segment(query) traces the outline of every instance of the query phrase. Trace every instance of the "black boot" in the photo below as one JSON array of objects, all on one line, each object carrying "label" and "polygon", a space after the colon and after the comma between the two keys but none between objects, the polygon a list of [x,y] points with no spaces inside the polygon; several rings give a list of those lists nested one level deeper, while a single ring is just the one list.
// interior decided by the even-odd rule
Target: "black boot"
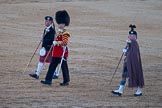
[{"label": "black boot", "polygon": [[62,82],[64,83],[60,83],[60,86],[68,86],[70,84],[67,82]]},{"label": "black boot", "polygon": [[52,79],[58,79],[58,76],[54,75],[53,75]]},{"label": "black boot", "polygon": [[42,84],[51,85],[52,83],[48,81],[44,80],[41,80],[41,82]]},{"label": "black boot", "polygon": [[29,74],[30,77],[37,79],[39,79],[39,76],[36,74]]}]

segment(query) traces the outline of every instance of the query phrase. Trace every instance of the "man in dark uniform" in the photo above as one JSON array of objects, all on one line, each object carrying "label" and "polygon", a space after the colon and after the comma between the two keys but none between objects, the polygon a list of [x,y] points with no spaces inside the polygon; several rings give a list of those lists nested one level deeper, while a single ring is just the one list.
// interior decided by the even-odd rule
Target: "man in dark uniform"
[{"label": "man in dark uniform", "polygon": [[[65,26],[69,26],[70,20],[70,18],[66,10],[60,10],[62,11],[57,11],[56,14],[55,18],[58,25],[58,33],[57,33],[55,41],[53,41],[53,47],[52,56],[52,60],[49,67],[48,72],[47,72],[45,80],[42,80],[41,83],[45,84],[50,85],[52,84],[52,80],[53,74],[57,66],[61,61],[62,60],[63,60],[62,62],[61,69],[62,67],[63,82],[59,84],[61,85],[59,86],[65,86],[69,85],[70,79],[68,66],[67,62],[68,52],[68,47],[67,47],[69,40],[70,36],[69,32],[66,31]],[[64,54],[63,58],[62,59],[63,52]],[[64,52],[65,50],[65,54]]]},{"label": "man in dark uniform", "polygon": [[113,90],[112,93],[120,96],[123,94],[124,87],[126,82],[126,78],[130,78],[128,80],[128,85],[131,89],[132,88],[136,87],[137,89],[136,94],[135,92],[134,96],[141,96],[142,94],[142,89],[144,85],[144,79],[142,66],[140,53],[139,46],[137,42],[137,32],[133,29],[137,27],[134,25],[130,25],[131,30],[129,32],[129,37],[128,35],[129,40],[127,40],[127,45],[125,49],[123,49],[123,52],[125,56],[123,68],[122,79],[120,82],[120,85],[118,89],[117,90]]},{"label": "man in dark uniform", "polygon": [[42,68],[44,64],[45,63],[49,63],[51,62],[51,58],[52,52],[49,53],[49,55],[48,55],[49,49],[50,49],[54,39],[55,33],[55,28],[53,20],[54,19],[50,16],[46,16],[45,19],[45,24],[46,28],[45,26],[44,33],[42,39],[42,47],[40,51],[40,56],[39,61],[36,72],[33,74],[29,74],[29,76],[34,77],[32,78],[38,79],[41,73]]}]

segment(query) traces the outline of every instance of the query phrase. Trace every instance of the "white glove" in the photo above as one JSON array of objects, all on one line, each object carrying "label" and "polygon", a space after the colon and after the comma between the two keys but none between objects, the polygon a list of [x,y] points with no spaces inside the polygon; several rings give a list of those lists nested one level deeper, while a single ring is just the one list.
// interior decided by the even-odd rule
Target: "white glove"
[{"label": "white glove", "polygon": [[57,41],[53,41],[53,45],[56,46],[57,45]]},{"label": "white glove", "polygon": [[127,51],[127,49],[124,48],[123,51],[124,55]]},{"label": "white glove", "polygon": [[131,40],[126,40],[127,43],[131,43]]}]

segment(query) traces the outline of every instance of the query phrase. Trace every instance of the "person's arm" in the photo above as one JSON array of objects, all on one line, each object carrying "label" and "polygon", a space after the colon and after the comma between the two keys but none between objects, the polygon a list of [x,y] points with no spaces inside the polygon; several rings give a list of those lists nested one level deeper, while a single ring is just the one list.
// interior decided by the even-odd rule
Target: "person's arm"
[{"label": "person's arm", "polygon": [[68,44],[70,36],[69,32],[64,32],[62,35],[62,41],[56,41],[56,45],[59,46],[66,46]]}]

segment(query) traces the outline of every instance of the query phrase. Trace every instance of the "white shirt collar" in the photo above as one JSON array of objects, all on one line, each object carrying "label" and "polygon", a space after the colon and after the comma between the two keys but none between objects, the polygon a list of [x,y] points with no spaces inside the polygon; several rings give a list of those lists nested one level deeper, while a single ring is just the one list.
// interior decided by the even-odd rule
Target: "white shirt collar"
[{"label": "white shirt collar", "polygon": [[44,29],[48,32],[49,32],[49,28],[53,26],[51,25],[45,28],[47,29]]}]

